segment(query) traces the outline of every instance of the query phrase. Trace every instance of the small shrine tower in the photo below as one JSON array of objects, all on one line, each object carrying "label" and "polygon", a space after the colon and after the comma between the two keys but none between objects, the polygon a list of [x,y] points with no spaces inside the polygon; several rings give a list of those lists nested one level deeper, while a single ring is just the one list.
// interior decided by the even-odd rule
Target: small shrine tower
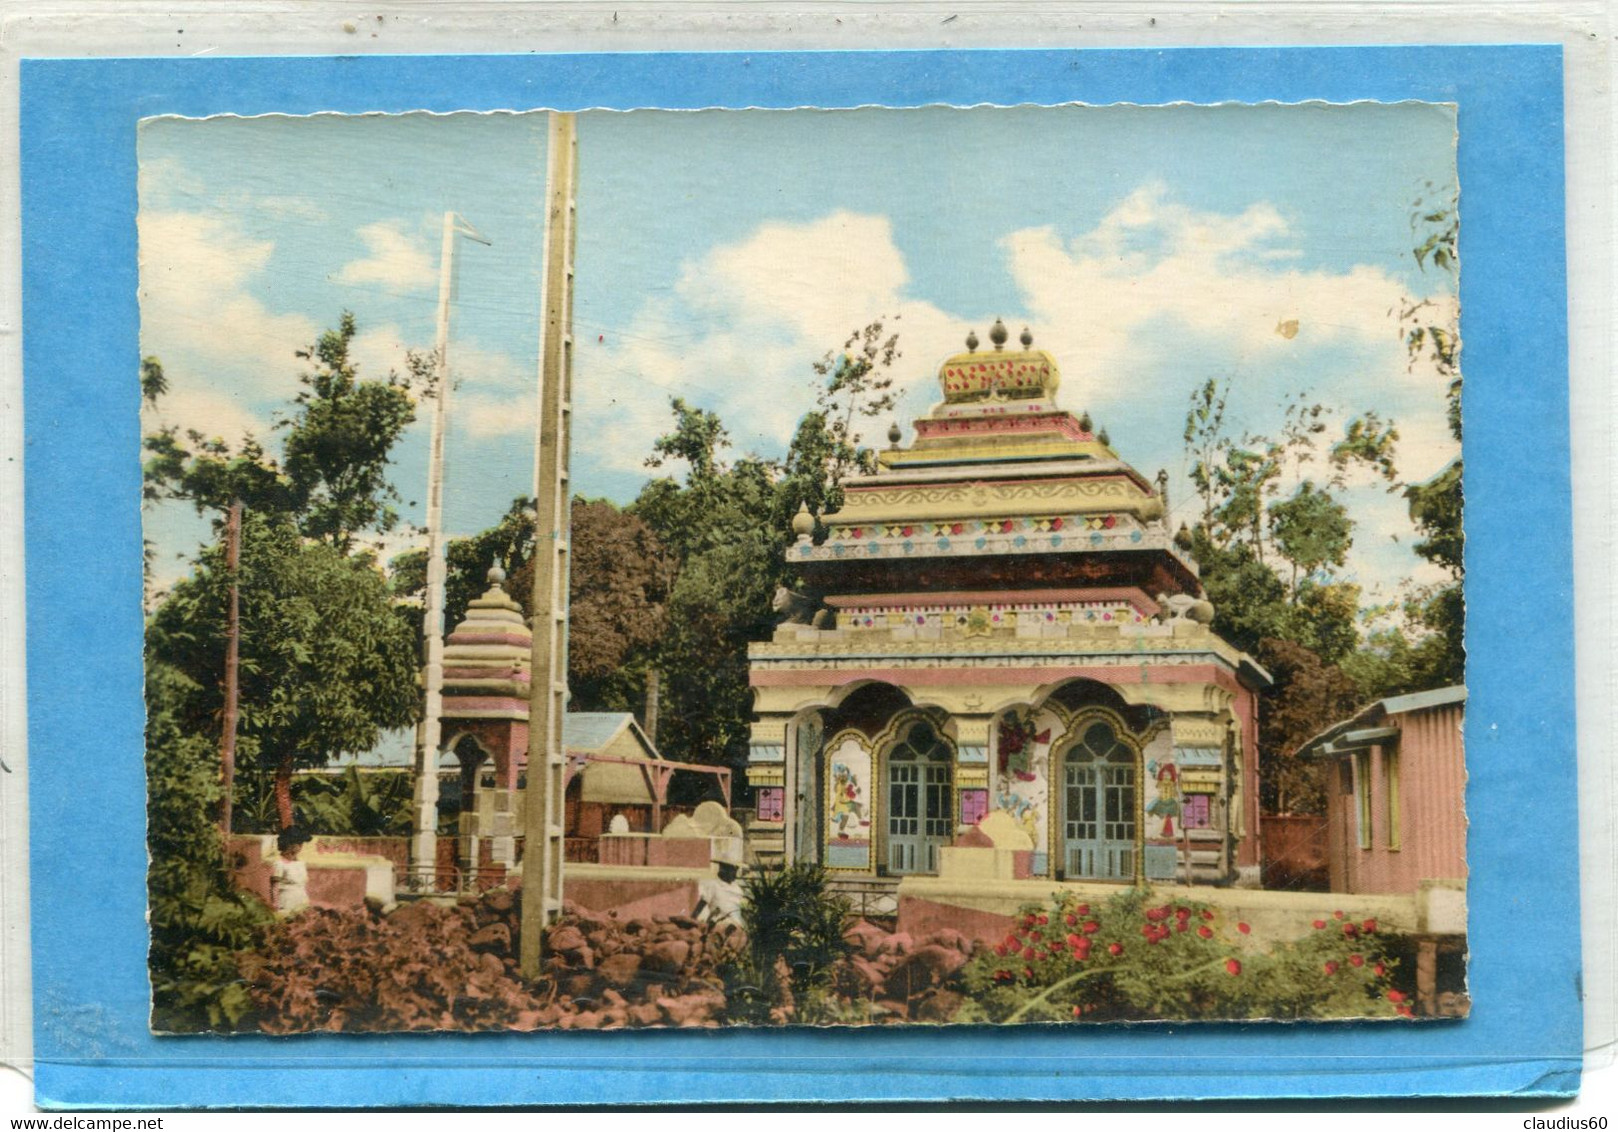
[{"label": "small shrine tower", "polygon": [[1060,369],[1025,329],[1015,350],[998,320],[983,351],[975,334],[937,370],[944,400],[914,425],[915,441],[906,448],[896,426],[873,474],[846,480],[843,507],[820,521],[800,510],[789,555],[806,592],[780,595],[790,619],[749,652],[756,713],[748,772],[758,802],[749,840],[759,858],[811,860],[852,879],[936,874],[945,849],[997,810],[1028,834],[1027,875],[1060,881],[1229,883],[1258,869],[1255,692],[1270,681],[1260,666],[1214,633],[1186,532],[1170,529],[1162,475],[1155,485],[1118,456],[1105,429],[1056,405]]},{"label": "small shrine tower", "polygon": [[[442,720],[445,750],[453,752],[461,763],[461,813],[458,841],[462,868],[477,869],[487,841],[489,863],[508,868],[516,863],[516,818],[519,778],[527,757],[532,634],[518,602],[503,590],[505,571],[496,565],[488,573],[489,588],[469,604],[465,617],[446,638]],[[483,785],[486,763],[493,763],[493,788]]]}]

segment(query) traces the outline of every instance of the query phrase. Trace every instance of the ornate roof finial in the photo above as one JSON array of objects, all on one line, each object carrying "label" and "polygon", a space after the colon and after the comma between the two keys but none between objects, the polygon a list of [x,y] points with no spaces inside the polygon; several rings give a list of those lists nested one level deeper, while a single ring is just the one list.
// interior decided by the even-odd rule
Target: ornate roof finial
[{"label": "ornate roof finial", "polygon": [[966,339],[966,345],[969,353],[975,352],[979,344],[979,340],[976,335],[974,330],[970,330]]},{"label": "ornate roof finial", "polygon": [[1177,548],[1183,551],[1189,551],[1193,545],[1193,540],[1190,532],[1185,522],[1183,520],[1174,538],[1174,542]]},{"label": "ornate roof finial", "polygon": [[814,527],[814,519],[807,507],[806,501],[800,503],[800,507],[792,519],[792,528],[795,534],[802,536],[812,534]]},{"label": "ornate roof finial", "polygon": [[1102,445],[1110,447],[1110,439],[1107,431],[1104,426],[1100,431],[1097,438]]},{"label": "ornate roof finial", "polygon": [[1079,426],[1082,432],[1087,433],[1091,433],[1093,426],[1093,421],[1086,409],[1081,415],[1079,422]]},{"label": "ornate roof finial", "polygon": [[1033,337],[1028,327],[1024,326],[1019,339],[1024,349],[1026,350],[1031,348],[1033,343]]},{"label": "ornate roof finial", "polygon": [[901,439],[902,435],[900,428],[895,421],[890,426],[887,435],[891,445],[897,447]]},{"label": "ornate roof finial", "polygon": [[1008,332],[1002,320],[997,318],[990,331],[990,339],[996,351],[1001,350],[1008,338]]},{"label": "ornate roof finial", "polygon": [[498,586],[505,581],[507,576],[505,571],[502,566],[497,563],[490,567],[487,573],[487,579],[491,586]]}]

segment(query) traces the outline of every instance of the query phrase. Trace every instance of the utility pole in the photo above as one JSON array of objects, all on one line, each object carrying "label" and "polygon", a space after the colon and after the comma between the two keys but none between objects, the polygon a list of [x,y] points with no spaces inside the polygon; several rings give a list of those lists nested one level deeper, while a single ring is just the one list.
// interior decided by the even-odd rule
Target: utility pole
[{"label": "utility pole", "polygon": [[575,239],[575,201],[577,181],[575,115],[552,112],[547,145],[546,218],[541,303],[543,315],[539,380],[535,483],[535,550],[531,607],[533,618],[529,736],[523,804],[524,847],[520,955],[522,975],[532,980],[540,975],[544,930],[560,913],[563,894],[563,810],[565,753],[561,731],[567,702],[567,611],[569,576],[570,496],[568,470],[571,406],[573,262]]},{"label": "utility pole", "polygon": [[242,505],[239,498],[234,498],[229,506],[226,529],[226,562],[230,580],[228,597],[223,719],[220,754],[221,758],[222,801],[220,824],[222,834],[227,837],[232,833],[236,735],[238,722],[239,676],[239,560],[241,533]]},{"label": "utility pole", "polygon": [[435,887],[436,874],[437,808],[439,789],[437,766],[441,736],[443,665],[444,593],[446,578],[442,528],[443,460],[451,387],[448,352],[456,235],[465,235],[484,245],[491,243],[451,210],[443,215],[439,288],[434,358],[434,412],[431,430],[426,525],[428,538],[426,595],[423,622],[423,652],[424,718],[418,732],[414,800],[414,830],[411,849],[415,878],[428,878],[429,887]]}]

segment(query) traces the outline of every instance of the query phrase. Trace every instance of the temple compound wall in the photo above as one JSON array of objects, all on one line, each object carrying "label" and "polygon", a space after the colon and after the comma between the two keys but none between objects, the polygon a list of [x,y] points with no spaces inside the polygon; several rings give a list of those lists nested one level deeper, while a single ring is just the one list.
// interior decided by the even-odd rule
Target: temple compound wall
[{"label": "temple compound wall", "polygon": [[819,517],[800,510],[789,558],[802,576],[801,590],[777,595],[785,623],[749,651],[755,715],[748,772],[756,803],[749,848],[759,861],[815,861],[842,878],[934,877],[947,870],[952,850],[985,844],[992,828],[1014,879],[1219,885],[1258,880],[1257,691],[1270,681],[1261,667],[1214,633],[1185,528],[1171,529],[1165,474],[1154,485],[1119,458],[1103,429],[1054,405],[1057,365],[1023,333],[1023,351],[1005,351],[1005,328],[995,324],[992,351],[978,352],[976,339],[939,369],[944,401],[915,425],[915,443],[901,448],[896,426],[874,472],[846,481],[839,510]]}]

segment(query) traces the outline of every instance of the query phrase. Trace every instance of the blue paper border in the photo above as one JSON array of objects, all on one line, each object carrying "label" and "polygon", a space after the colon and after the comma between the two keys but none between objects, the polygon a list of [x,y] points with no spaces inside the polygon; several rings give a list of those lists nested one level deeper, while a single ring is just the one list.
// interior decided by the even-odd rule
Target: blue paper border
[{"label": "blue paper border", "polygon": [[[1566,1094],[1578,1089],[1581,1031],[1563,175],[1561,50],[1556,46],[1517,46],[523,56],[24,60],[21,68],[26,496],[32,913],[38,1104],[49,1107],[274,1106],[1182,1098],[1363,1095]],[[1421,100],[1458,102],[1467,487],[1472,1018],[1457,1024],[1074,1029],[572,1034],[199,1039],[148,1034],[140,640],[141,624],[135,214],[135,123],[143,115],[283,112],[975,103],[1296,101]]]}]

